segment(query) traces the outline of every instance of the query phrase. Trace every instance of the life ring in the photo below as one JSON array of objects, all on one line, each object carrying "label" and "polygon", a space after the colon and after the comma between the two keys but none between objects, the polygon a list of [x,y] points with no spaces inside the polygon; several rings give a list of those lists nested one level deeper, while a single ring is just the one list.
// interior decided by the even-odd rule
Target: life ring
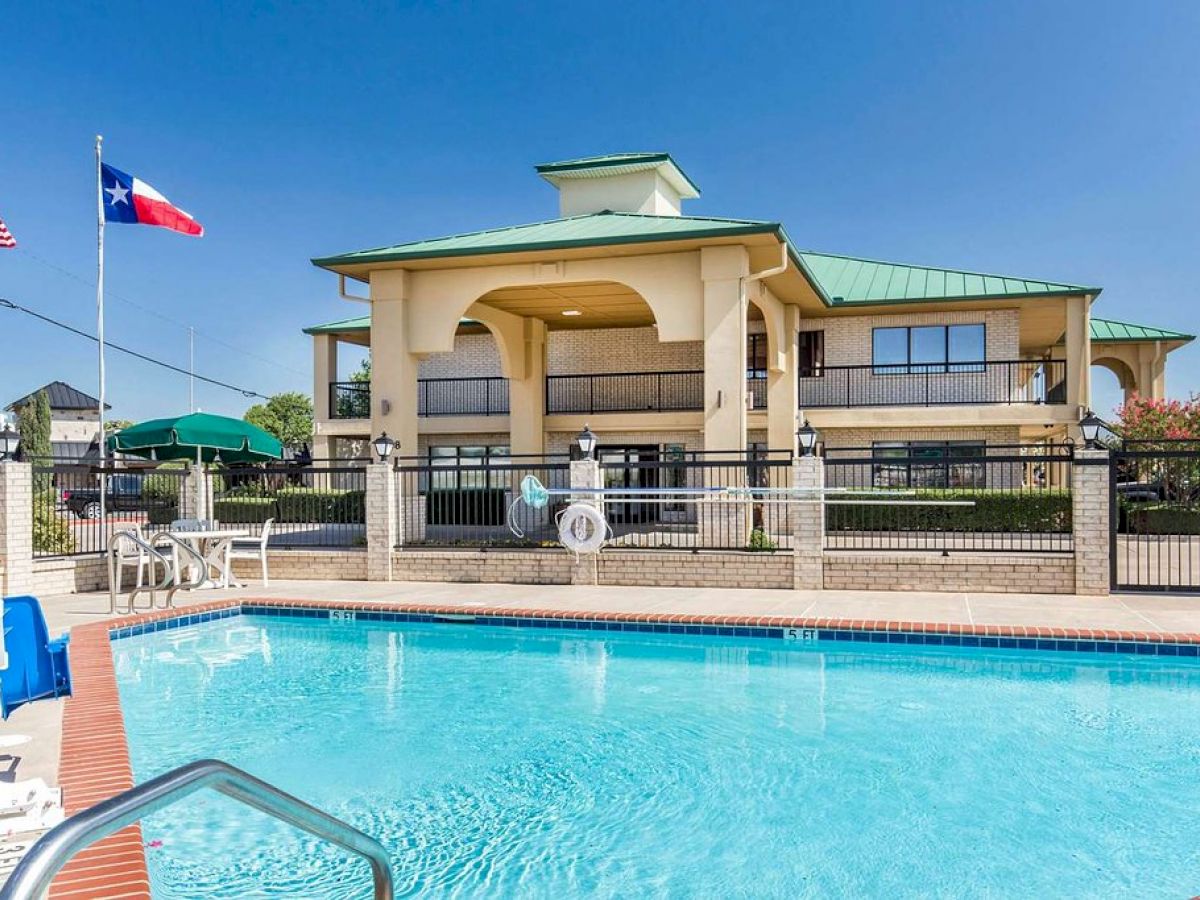
[{"label": "life ring", "polygon": [[559,518],[559,539],[565,548],[577,554],[588,554],[598,552],[607,538],[608,528],[607,523],[601,512],[594,506],[583,503],[575,503],[568,507]]}]

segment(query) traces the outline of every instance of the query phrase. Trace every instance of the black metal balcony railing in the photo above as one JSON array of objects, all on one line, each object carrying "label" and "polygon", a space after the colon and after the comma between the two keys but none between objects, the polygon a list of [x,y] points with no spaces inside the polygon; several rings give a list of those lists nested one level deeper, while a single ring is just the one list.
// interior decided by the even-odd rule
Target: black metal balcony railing
[{"label": "black metal balcony railing", "polygon": [[[799,408],[895,406],[932,406],[978,404],[1061,404],[1066,402],[1066,362],[1061,360],[1018,360],[927,364],[824,366],[820,375],[798,378]],[[546,377],[545,400],[547,414],[658,411],[691,411],[703,409],[704,375],[702,369],[659,372],[552,375]],[[509,380],[495,377],[429,378],[418,380],[418,414],[422,416],[504,415],[509,412]],[[331,383],[331,418],[370,418],[370,385],[362,382]],[[767,408],[766,378],[756,373],[747,378],[747,390],[755,409]]]},{"label": "black metal balcony railing", "polygon": [[509,411],[509,380],[500,376],[486,377],[444,378],[427,378],[418,380],[418,416],[479,415],[506,415]]},{"label": "black metal balcony railing", "polygon": [[365,382],[335,382],[330,384],[330,416],[334,419],[363,419],[370,418],[370,384]]},{"label": "black metal balcony railing", "polygon": [[610,373],[548,376],[546,380],[546,410],[547,414],[653,411],[679,411],[703,409],[703,370],[641,373]]},{"label": "black metal balcony railing", "polygon": [[886,365],[826,366],[818,376],[799,378],[799,408],[894,406],[930,406],[980,404],[1024,404],[1065,403],[1066,362],[1062,360],[1012,360],[996,361]]}]

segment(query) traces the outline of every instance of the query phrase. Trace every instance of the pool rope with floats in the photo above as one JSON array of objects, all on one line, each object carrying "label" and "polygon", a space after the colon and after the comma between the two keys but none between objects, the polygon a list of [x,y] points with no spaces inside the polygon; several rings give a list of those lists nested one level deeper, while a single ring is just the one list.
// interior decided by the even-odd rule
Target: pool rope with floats
[{"label": "pool rope with floats", "polygon": [[975,506],[974,500],[898,500],[894,498],[917,496],[914,490],[853,490],[843,487],[785,488],[719,486],[691,488],[547,488],[535,475],[525,475],[520,484],[520,494],[509,507],[507,521],[510,530],[518,539],[526,536],[512,514],[521,502],[533,510],[545,509],[555,496],[570,498],[569,505],[554,517],[559,539],[564,548],[577,555],[597,553],[614,534],[602,508],[604,503],[633,502],[644,504],[672,504],[687,503],[704,504],[753,503],[757,505],[786,505],[800,503],[849,506]]}]

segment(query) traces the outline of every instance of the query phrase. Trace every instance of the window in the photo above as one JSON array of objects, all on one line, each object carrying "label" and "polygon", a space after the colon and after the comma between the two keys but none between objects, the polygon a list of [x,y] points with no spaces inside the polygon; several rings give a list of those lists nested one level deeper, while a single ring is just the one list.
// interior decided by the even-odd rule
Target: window
[{"label": "window", "polygon": [[985,442],[875,442],[872,447],[873,467],[873,486],[883,488],[899,487],[912,488],[981,488],[986,486],[986,467],[984,463],[971,461],[985,456]]},{"label": "window", "polygon": [[[487,462],[504,462],[510,454],[509,446],[436,446],[429,448],[430,465],[434,467],[447,467],[447,472],[432,475],[430,488],[434,490],[460,490],[479,489],[487,487],[502,488],[506,486],[510,473],[502,471],[485,473],[482,468]],[[481,467],[479,472],[470,471],[472,467]]]},{"label": "window", "polygon": [[824,330],[798,332],[798,371],[799,377],[822,377],[824,373]]},{"label": "window", "polygon": [[748,380],[760,379],[765,380],[767,376],[768,363],[767,334],[750,334],[747,336],[746,375]]},{"label": "window", "polygon": [[986,355],[986,330],[983,324],[942,326],[882,327],[873,329],[872,364],[875,375],[983,372]]}]

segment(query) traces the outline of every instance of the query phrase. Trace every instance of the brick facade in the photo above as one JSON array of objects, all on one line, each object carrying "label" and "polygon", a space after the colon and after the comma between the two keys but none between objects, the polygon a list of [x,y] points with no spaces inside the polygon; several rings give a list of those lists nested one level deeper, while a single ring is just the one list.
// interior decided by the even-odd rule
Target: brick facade
[{"label": "brick facade", "polygon": [[2,576],[0,595],[27,594],[34,586],[32,560],[32,529],[33,487],[32,468],[30,464],[7,461],[0,463],[0,569]]},{"label": "brick facade", "polygon": [[1079,593],[1093,595],[1109,594],[1110,582],[1110,520],[1108,451],[1102,450],[1077,449],[1072,474],[1072,497],[1075,546],[1074,562],[1075,590]]},{"label": "brick facade", "polygon": [[823,588],[830,590],[964,592],[1030,593],[1035,594],[1070,594],[1076,591],[1074,558],[1069,553],[1060,556],[1004,554],[983,555],[955,554],[948,556],[911,553],[825,552]]}]

